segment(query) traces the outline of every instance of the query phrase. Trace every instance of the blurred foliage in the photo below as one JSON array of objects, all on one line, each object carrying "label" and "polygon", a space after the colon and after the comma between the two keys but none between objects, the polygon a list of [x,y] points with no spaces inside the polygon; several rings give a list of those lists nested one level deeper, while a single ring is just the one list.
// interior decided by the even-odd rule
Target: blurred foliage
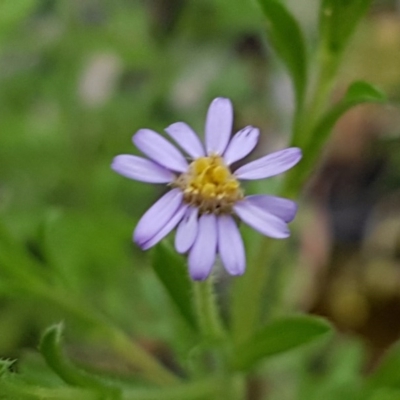
[{"label": "blurred foliage", "polygon": [[[128,332],[133,332],[147,349],[171,363],[170,351],[165,343],[179,355],[192,346],[187,330],[142,253],[131,242],[131,232],[139,217],[163,189],[123,179],[110,170],[110,163],[115,154],[136,152],[129,139],[138,128],[147,127],[158,130],[183,117],[201,133],[206,109],[211,99],[218,95],[230,96],[240,110],[236,120],[239,127],[249,123],[259,113],[258,121],[265,124],[265,113],[260,113],[268,101],[265,89],[268,85],[267,77],[259,66],[266,66],[266,47],[261,38],[262,22],[256,9],[243,0],[233,9],[228,1],[150,1],[122,0],[112,1],[82,0],[64,1],[38,0],[2,1],[0,5],[0,83],[0,210],[2,222],[46,276],[53,288],[88,303],[84,310],[95,307]],[[2,356],[23,359],[22,347],[37,347],[40,332],[45,326],[66,318],[70,338],[79,336],[79,342],[94,347],[94,335],[83,324],[64,313],[47,301],[39,300],[11,284],[7,274],[1,270],[0,352]],[[127,369],[110,360],[106,369]],[[46,376],[38,373],[33,383],[39,384]]]},{"label": "blurred foliage", "polygon": [[[201,131],[206,107],[213,96],[224,94],[240,100],[238,105],[259,95],[251,81],[252,60],[240,57],[240,42],[248,36],[257,38],[260,30],[256,10],[243,1],[242,8],[226,14],[227,1],[189,2],[169,1],[166,14],[160,14],[161,2],[123,1],[23,1],[19,2],[1,1],[0,42],[0,124],[2,133],[0,137],[0,208],[2,220],[24,246],[66,287],[81,294],[128,328],[158,336],[172,336],[172,332],[166,333],[168,313],[157,308],[164,294],[151,272],[144,269],[145,259],[130,241],[132,229],[139,217],[160,192],[152,186],[122,179],[110,170],[109,166],[114,154],[135,152],[129,138],[140,126],[160,130],[183,115]],[[26,318],[36,325],[38,320],[52,320],[55,314],[29,312],[24,318],[17,312],[14,300],[3,304],[2,332],[14,331],[4,336],[16,346],[25,342]],[[199,13],[210,22],[206,33],[200,23]],[[12,354],[11,342],[0,346]],[[22,316],[26,307],[22,299],[17,299],[21,304]],[[34,344],[38,337],[31,337],[30,342]],[[169,13],[169,21],[161,21]],[[248,81],[240,79],[247,74]],[[135,265],[131,265],[135,253]]]},{"label": "blurred foliage", "polygon": [[[190,329],[180,317],[179,311],[191,321],[191,309],[176,309],[167,292],[150,268],[148,259],[131,242],[131,233],[138,219],[163,189],[121,178],[110,170],[110,162],[115,154],[136,152],[129,139],[138,128],[147,127],[161,132],[170,123],[184,119],[202,135],[205,112],[210,100],[217,96],[228,96],[236,106],[236,126],[257,125],[266,133],[276,131],[280,134],[262,138],[262,147],[287,142],[287,115],[291,110],[293,101],[279,64],[271,60],[270,43],[264,39],[264,20],[255,3],[246,0],[190,0],[0,0],[0,219],[23,249],[36,262],[27,266],[46,278],[50,286],[83,301],[82,310],[95,308],[138,339],[141,345],[178,372],[182,374],[172,353],[191,371],[191,358],[209,356],[204,349],[194,348]],[[85,372],[93,360],[95,380],[107,371],[130,390],[133,398],[158,399],[159,393],[135,392],[129,367],[118,361],[103,348],[95,333],[89,331],[84,324],[61,312],[48,301],[35,299],[11,284],[7,273],[0,268],[0,354],[5,358],[0,364],[0,399],[12,399],[9,394],[20,388],[19,399],[56,398],[53,389],[60,387],[56,399],[100,399],[87,388],[68,388],[31,349],[37,346],[40,331],[63,318],[67,321],[67,331],[72,344],[69,349]],[[367,381],[363,381],[364,350],[358,341],[338,338],[330,343],[335,350],[324,344],[279,357],[264,367],[269,374],[269,399],[355,399],[361,392],[365,399],[400,399],[398,373],[399,356],[397,348]],[[346,83],[355,77],[369,80],[391,89],[390,96],[399,97],[398,52],[398,15],[387,15],[387,25],[383,19],[368,19],[356,40],[342,74]],[[302,80],[307,56],[301,42],[283,59],[293,74],[299,97],[303,96]],[[395,2],[384,1],[377,4],[377,9],[392,10]],[[186,389],[207,398],[201,384]],[[185,392],[172,392],[164,398],[185,398]],[[306,28],[305,37],[312,37],[317,25]],[[278,28],[275,40],[288,39]],[[266,189],[274,186],[274,181],[261,184]],[[25,260],[17,260],[15,268],[23,267]],[[254,238],[245,230],[247,244]],[[296,65],[296,54],[300,55],[302,62]],[[157,253],[158,260],[169,255]],[[16,365],[8,359],[20,358]],[[191,349],[189,360],[183,356]],[[289,32],[298,32],[295,24]],[[381,74],[384,59],[386,73]],[[259,346],[269,347],[260,339]]]}]

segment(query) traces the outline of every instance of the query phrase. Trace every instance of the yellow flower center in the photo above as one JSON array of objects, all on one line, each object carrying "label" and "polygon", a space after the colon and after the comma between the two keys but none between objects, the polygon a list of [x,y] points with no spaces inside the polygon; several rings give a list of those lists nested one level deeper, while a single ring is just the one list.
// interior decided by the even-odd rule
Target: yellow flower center
[{"label": "yellow flower center", "polygon": [[212,155],[208,157],[201,157],[195,160],[191,163],[187,172],[180,175],[172,185],[181,189],[184,193],[184,200],[189,204],[198,207],[202,213],[230,213],[234,204],[244,196],[238,181],[233,175],[220,156],[216,155]]}]

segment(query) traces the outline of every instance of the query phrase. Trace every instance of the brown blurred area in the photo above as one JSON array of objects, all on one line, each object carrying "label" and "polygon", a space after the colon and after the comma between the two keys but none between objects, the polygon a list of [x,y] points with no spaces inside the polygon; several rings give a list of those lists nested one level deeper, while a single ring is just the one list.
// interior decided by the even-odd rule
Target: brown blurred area
[{"label": "brown blurred area", "polygon": [[310,296],[304,300],[304,306],[314,313],[328,317],[343,331],[356,334],[364,339],[370,354],[370,366],[375,365],[387,348],[400,337],[400,109],[398,105],[400,94],[400,14],[393,11],[377,9],[360,29],[353,42],[340,77],[336,96],[340,97],[350,81],[362,79],[372,82],[387,93],[390,100],[387,105],[366,105],[360,106],[347,113],[337,125],[322,160],[320,167],[310,182],[305,195],[309,201],[308,222],[303,228],[302,259],[310,274]]}]

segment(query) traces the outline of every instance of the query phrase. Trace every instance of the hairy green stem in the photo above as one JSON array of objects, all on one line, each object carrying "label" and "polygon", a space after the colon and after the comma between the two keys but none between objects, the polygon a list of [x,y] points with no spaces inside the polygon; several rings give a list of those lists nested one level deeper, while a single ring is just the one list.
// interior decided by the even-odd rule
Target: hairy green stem
[{"label": "hairy green stem", "polygon": [[203,335],[207,340],[216,341],[223,339],[225,335],[224,328],[219,314],[213,289],[213,285],[212,276],[203,282],[194,282],[194,293],[195,305],[198,318],[198,323]]}]

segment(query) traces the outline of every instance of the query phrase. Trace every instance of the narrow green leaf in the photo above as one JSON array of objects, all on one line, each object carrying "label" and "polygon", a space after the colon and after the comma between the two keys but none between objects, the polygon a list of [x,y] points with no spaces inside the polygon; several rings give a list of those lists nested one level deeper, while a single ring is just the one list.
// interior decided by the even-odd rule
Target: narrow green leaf
[{"label": "narrow green leaf", "polygon": [[257,0],[267,20],[267,29],[272,43],[277,53],[281,58],[286,66],[292,79],[295,91],[296,101],[298,107],[302,106],[307,80],[307,64],[306,49],[302,32],[296,20],[284,5],[276,0]]},{"label": "narrow green leaf", "polygon": [[250,368],[257,362],[267,357],[282,353],[298,347],[315,340],[331,332],[331,327],[326,321],[318,317],[304,316],[292,316],[275,320],[266,326],[252,337],[249,341],[239,346],[236,350],[233,365],[234,369],[243,370]]},{"label": "narrow green leaf", "polygon": [[[343,99],[340,101],[327,112],[313,130],[310,143],[309,153],[314,154],[318,154],[320,150],[328,138],[331,131],[336,123],[348,110],[357,105],[364,103],[372,102],[381,103],[386,101],[386,96],[378,89],[366,82],[362,81],[352,83]],[[308,162],[314,163],[315,159],[310,156]]]},{"label": "narrow green leaf", "polygon": [[5,359],[0,359],[0,378],[1,378],[9,373],[10,371],[11,366],[15,363],[15,360]]},{"label": "narrow green leaf", "polygon": [[342,52],[361,18],[367,10],[372,0],[323,0],[321,3],[319,23],[320,27],[320,34],[327,48],[331,52],[338,53]]},{"label": "narrow green leaf", "polygon": [[307,178],[315,166],[315,164],[320,155],[321,150],[328,139],[331,132],[338,120],[349,110],[353,107],[368,102],[382,103],[386,101],[386,96],[378,89],[366,82],[358,81],[351,85],[342,100],[335,105],[323,115],[312,131],[306,148],[303,148],[304,152],[304,156],[301,162],[300,167],[295,169],[289,176],[290,181],[289,186],[297,187]]},{"label": "narrow green leaf", "polygon": [[48,328],[43,335],[39,347],[39,349],[49,367],[65,382],[70,385],[85,388],[92,389],[109,396],[105,398],[120,399],[120,390],[117,388],[109,385],[98,378],[83,371],[74,366],[66,357],[63,353],[61,346],[63,327],[61,323]]},{"label": "narrow green leaf", "polygon": [[164,241],[154,249],[152,261],[152,265],[159,279],[160,279],[174,304],[185,319],[192,327],[196,328],[197,324],[192,301],[192,285],[188,274],[188,270],[184,258],[180,256],[169,246]]},{"label": "narrow green leaf", "polygon": [[[8,380],[1,383],[0,396],[0,400],[105,400],[106,398],[101,394],[92,390],[67,387],[60,387],[56,388],[42,387],[36,385],[28,384],[20,379],[15,379],[11,380]],[[109,397],[110,400],[114,398]]]},{"label": "narrow green leaf", "polygon": [[344,101],[349,103],[358,104],[364,102],[384,102],[388,100],[385,94],[377,88],[367,82],[363,81],[356,81],[351,84],[345,96]]}]

